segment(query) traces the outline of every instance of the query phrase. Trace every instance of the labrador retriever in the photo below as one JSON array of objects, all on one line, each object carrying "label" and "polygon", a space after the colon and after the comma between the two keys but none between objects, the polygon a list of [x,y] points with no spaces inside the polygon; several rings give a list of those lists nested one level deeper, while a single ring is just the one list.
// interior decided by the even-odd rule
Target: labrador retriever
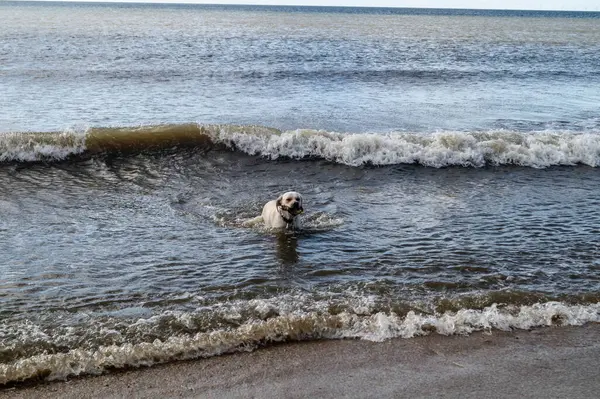
[{"label": "labrador retriever", "polygon": [[302,195],[294,191],[285,193],[275,200],[269,201],[264,205],[262,213],[262,218],[267,228],[289,228],[294,229],[299,227],[299,221],[298,216],[303,213]]}]

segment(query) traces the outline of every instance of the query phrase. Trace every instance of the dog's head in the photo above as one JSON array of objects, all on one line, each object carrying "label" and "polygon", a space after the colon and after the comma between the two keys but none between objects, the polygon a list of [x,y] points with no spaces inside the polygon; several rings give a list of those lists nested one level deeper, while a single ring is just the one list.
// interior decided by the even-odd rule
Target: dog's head
[{"label": "dog's head", "polygon": [[286,192],[277,199],[277,208],[287,212],[293,216],[296,216],[304,212],[302,202],[302,195],[294,191]]}]

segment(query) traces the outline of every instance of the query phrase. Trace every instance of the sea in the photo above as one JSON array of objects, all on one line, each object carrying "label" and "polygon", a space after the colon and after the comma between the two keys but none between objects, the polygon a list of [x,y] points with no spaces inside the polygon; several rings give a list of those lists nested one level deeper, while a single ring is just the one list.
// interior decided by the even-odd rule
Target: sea
[{"label": "sea", "polygon": [[[432,334],[449,335],[600,323],[600,13],[519,11],[32,2],[0,1],[0,387],[24,381],[52,380],[254,349],[282,342],[341,339],[381,341]],[[272,231],[255,221],[265,203],[292,189],[303,194],[305,211],[299,230]]]}]

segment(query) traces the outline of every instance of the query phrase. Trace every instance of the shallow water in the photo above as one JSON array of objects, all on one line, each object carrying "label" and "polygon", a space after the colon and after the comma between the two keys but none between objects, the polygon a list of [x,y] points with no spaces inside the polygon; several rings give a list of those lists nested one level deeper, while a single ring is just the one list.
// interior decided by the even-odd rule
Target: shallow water
[{"label": "shallow water", "polygon": [[[231,7],[33,4],[0,3],[0,11],[12,16],[0,29],[1,88],[0,145],[0,384],[41,375],[56,378],[120,367],[247,350],[273,341],[351,337],[378,340],[437,332],[442,334],[600,321],[599,173],[600,155],[598,14],[359,10]],[[303,193],[306,212],[301,230],[277,232],[244,223],[259,214],[264,203],[291,188]]]}]

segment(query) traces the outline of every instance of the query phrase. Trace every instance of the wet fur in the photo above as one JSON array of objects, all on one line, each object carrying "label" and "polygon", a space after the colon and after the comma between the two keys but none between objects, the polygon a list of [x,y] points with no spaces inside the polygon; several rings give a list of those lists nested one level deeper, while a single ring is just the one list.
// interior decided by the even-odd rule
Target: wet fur
[{"label": "wet fur", "polygon": [[268,202],[263,206],[262,217],[266,228],[299,228],[299,214],[303,212],[302,199],[301,193],[293,192],[287,192],[276,199]]}]

